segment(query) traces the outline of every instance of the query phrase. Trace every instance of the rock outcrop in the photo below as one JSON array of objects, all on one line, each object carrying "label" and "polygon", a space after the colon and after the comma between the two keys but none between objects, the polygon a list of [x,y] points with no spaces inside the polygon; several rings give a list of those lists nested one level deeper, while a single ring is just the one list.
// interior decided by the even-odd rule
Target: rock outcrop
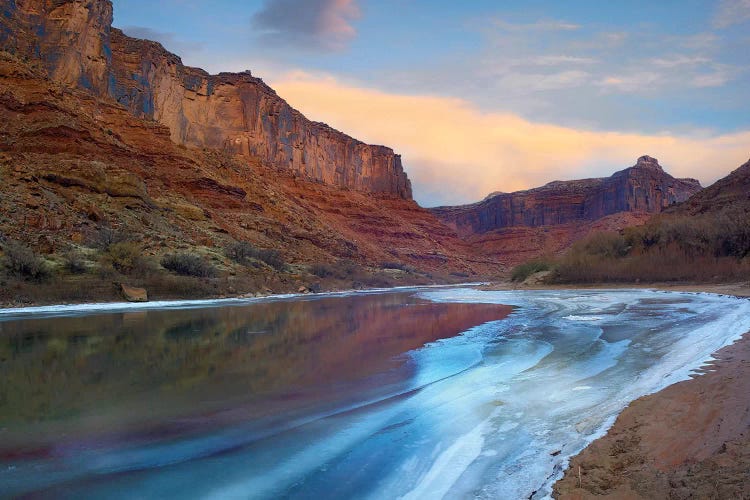
[{"label": "rock outcrop", "polygon": [[306,179],[357,191],[390,195],[411,200],[411,184],[402,168],[400,156],[387,147],[367,145],[322,123],[310,121],[275,93],[272,89],[249,73],[210,75],[203,70],[184,66],[179,57],[166,51],[159,43],[132,38],[112,27],[112,3],[108,0],[17,0],[4,3],[0,17],[0,48],[25,59],[39,61],[49,76],[55,81],[87,90],[97,96],[113,98],[138,117],[152,119],[168,127],[173,141],[189,147],[221,149],[229,153],[255,157],[273,167],[287,170]]},{"label": "rock outcrop", "polygon": [[508,228],[527,227],[531,228],[564,225],[579,222],[591,222],[619,212],[658,213],[670,206],[686,200],[702,188],[696,179],[676,179],[664,171],[655,158],[643,155],[634,166],[615,173],[611,177],[568,181],[555,181],[538,188],[511,193],[500,193],[470,205],[450,207],[438,207],[430,210],[440,219],[455,229],[462,237]]}]

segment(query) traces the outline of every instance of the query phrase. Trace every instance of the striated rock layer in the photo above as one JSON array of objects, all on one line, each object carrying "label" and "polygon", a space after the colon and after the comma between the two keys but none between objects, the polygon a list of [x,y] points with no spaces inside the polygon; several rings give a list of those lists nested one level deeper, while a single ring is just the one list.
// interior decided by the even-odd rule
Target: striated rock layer
[{"label": "striated rock layer", "polygon": [[676,179],[664,171],[656,159],[646,156],[637,159],[636,165],[615,173],[611,177],[570,181],[555,181],[538,188],[511,193],[500,193],[472,205],[435,208],[431,210],[438,218],[457,230],[460,235],[467,236],[508,228],[553,226],[595,221],[604,217],[621,212],[657,213],[674,204],[684,201],[702,188],[696,179]]},{"label": "striated rock layer", "polygon": [[64,84],[84,89],[99,97],[112,97],[138,117],[153,119],[169,127],[171,139],[178,144],[199,148],[208,147],[260,159],[270,166],[287,170],[304,178],[339,187],[370,193],[381,193],[411,200],[411,184],[403,170],[400,157],[387,147],[367,145],[324,124],[308,120],[259,79],[248,73],[211,75],[200,69],[184,66],[179,57],[167,51],[158,43],[129,37],[119,30],[112,28],[112,3],[108,0],[3,0],[0,16],[0,48],[28,60],[37,60],[52,79]]}]

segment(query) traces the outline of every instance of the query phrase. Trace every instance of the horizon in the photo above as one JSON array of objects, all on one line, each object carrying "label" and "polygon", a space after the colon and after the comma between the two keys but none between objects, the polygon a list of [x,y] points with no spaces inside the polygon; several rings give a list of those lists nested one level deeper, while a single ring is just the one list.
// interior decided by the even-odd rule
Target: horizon
[{"label": "horizon", "polygon": [[412,181],[415,199],[423,206],[451,205],[477,202],[493,191],[510,192],[540,186],[552,181],[608,176],[632,165],[644,153],[659,159],[665,170],[676,178],[696,177],[705,187],[729,173],[750,158],[750,138],[747,57],[742,51],[749,38],[743,31],[750,19],[750,1],[632,3],[627,6],[599,6],[585,0],[566,6],[544,1],[507,3],[501,8],[488,1],[459,6],[446,2],[413,2],[400,6],[398,18],[390,19],[391,3],[348,0],[256,0],[248,3],[226,0],[207,5],[177,0],[149,4],[141,0],[114,0],[114,24],[129,35],[158,41],[188,64],[213,72],[250,70],[310,119],[323,122],[366,143],[387,145],[402,157],[405,170]]}]

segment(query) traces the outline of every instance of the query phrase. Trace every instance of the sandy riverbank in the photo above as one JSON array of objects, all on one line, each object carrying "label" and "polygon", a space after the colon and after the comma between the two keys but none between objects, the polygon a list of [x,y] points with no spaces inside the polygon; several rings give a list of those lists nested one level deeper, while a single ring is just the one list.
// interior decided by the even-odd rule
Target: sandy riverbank
[{"label": "sandy riverbank", "polygon": [[739,341],[718,351],[714,356],[717,360],[706,367],[703,375],[672,385],[657,393],[636,400],[623,411],[607,434],[594,442],[572,459],[563,479],[554,485],[556,498],[569,499],[605,498],[620,499],[750,499],[750,332]]}]

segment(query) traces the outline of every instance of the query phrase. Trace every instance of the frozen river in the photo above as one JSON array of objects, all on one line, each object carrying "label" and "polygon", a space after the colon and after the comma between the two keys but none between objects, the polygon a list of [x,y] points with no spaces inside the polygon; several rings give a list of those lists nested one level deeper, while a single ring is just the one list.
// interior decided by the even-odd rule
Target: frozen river
[{"label": "frozen river", "polygon": [[149,309],[126,305],[118,309],[63,308],[0,313],[0,351],[3,380],[0,387],[0,496],[34,493],[44,496],[118,498],[545,498],[570,457],[603,432],[628,402],[687,377],[716,351],[750,329],[750,301],[717,295],[627,290],[483,291],[469,288],[440,288],[261,301],[199,302]]}]

